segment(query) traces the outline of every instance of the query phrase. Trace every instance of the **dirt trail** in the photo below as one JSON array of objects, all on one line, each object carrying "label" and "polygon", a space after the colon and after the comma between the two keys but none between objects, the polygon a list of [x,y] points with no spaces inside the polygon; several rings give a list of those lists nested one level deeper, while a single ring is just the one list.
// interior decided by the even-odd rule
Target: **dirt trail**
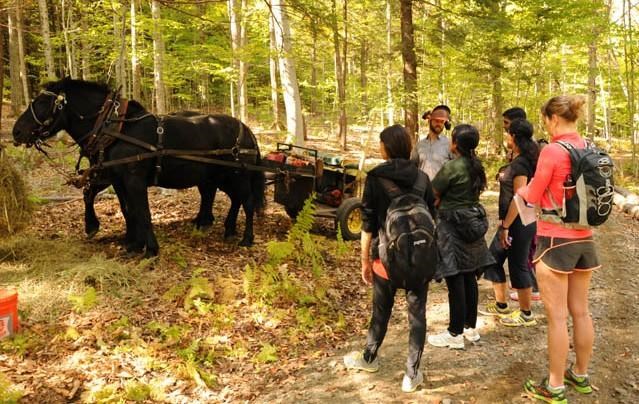
[{"label": "dirt trail", "polygon": [[[330,402],[337,403],[370,402],[466,402],[489,403],[501,402],[516,403],[529,402],[522,394],[522,384],[526,377],[542,377],[546,370],[546,320],[540,303],[534,309],[540,324],[534,327],[510,329],[497,325],[491,318],[480,316],[481,340],[474,344],[466,342],[466,348],[463,352],[426,346],[422,361],[422,369],[426,376],[425,387],[413,394],[403,394],[400,389],[407,348],[407,324],[404,297],[398,294],[389,331],[381,351],[381,370],[374,374],[345,371],[341,357],[351,350],[360,349],[365,339],[365,330],[352,338],[347,346],[339,346],[326,357],[258,397],[259,402]],[[569,401],[575,403],[636,403],[639,399],[639,323],[633,320],[639,316],[639,283],[636,272],[639,259],[639,224],[628,220],[617,212],[595,236],[604,267],[594,275],[591,290],[591,310],[595,321],[596,335],[593,360],[590,372],[592,381],[599,389],[590,397],[580,396],[571,389],[568,394]],[[444,284],[431,284],[427,307],[428,333],[438,332],[446,327],[448,315],[446,289]],[[480,303],[485,302],[490,291],[489,283],[482,280],[480,284]]]}]

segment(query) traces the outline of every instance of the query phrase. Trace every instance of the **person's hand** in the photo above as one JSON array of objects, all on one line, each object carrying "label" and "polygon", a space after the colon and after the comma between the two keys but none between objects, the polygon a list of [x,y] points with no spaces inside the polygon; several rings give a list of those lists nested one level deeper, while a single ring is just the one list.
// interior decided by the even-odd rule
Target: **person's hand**
[{"label": "person's hand", "polygon": [[507,249],[511,246],[512,240],[512,239],[509,235],[509,229],[503,228],[501,228],[500,231],[499,237],[500,243],[503,249]]},{"label": "person's hand", "polygon": [[361,273],[362,279],[366,285],[371,286],[373,281],[372,264],[371,260],[368,258],[362,258],[361,263]]}]

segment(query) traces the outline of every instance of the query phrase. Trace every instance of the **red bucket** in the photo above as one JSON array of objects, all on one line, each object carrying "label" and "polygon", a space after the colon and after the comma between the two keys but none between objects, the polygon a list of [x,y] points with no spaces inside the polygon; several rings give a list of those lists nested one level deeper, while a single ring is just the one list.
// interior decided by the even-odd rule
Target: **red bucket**
[{"label": "red bucket", "polygon": [[19,329],[19,321],[17,312],[18,296],[17,291],[4,290],[0,289],[0,339],[15,334]]}]

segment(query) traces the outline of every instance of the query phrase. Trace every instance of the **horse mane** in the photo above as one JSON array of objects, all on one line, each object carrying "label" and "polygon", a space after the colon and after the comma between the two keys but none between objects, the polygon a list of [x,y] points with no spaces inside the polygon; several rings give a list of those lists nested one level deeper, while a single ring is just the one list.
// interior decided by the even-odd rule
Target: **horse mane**
[{"label": "horse mane", "polygon": [[97,91],[106,93],[110,91],[110,87],[104,83],[74,79],[67,77],[63,78],[63,79],[45,84],[44,88],[48,91],[56,92],[65,91],[76,89],[80,89]]}]

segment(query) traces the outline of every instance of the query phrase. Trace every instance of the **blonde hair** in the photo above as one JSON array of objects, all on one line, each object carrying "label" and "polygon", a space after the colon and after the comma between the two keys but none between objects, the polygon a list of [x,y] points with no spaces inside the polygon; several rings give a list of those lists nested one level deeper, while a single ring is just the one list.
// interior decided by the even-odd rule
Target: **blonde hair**
[{"label": "blonde hair", "polygon": [[583,108],[586,102],[585,98],[583,96],[571,95],[560,95],[562,96],[551,97],[541,108],[541,114],[549,119],[553,115],[557,115],[570,122],[576,122],[583,114]]}]

